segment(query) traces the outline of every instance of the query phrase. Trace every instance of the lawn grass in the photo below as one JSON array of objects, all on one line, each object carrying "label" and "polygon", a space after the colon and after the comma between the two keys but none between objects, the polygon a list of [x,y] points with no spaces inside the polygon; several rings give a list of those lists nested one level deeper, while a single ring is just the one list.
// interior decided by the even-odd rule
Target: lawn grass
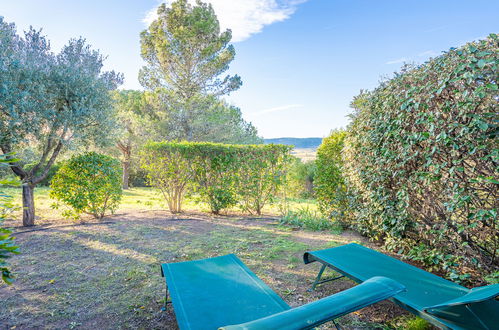
[{"label": "lawn grass", "polygon": [[[163,209],[160,195],[150,188],[135,188],[125,192],[123,203],[116,215],[107,217],[101,222],[91,221],[81,224],[62,219],[56,210],[52,210],[47,188],[38,188],[36,192],[37,220],[45,225],[32,228],[19,227],[20,219],[7,221],[6,225],[14,227],[21,254],[11,259],[11,267],[16,279],[12,286],[0,285],[2,304],[0,311],[0,325],[4,328],[26,329],[30,328],[61,329],[73,328],[118,329],[177,329],[173,311],[163,312],[165,281],[160,275],[159,263],[184,261],[235,253],[266,283],[293,307],[319,299],[352,286],[353,282],[343,279],[323,285],[313,292],[307,292],[320,265],[304,265],[301,259],[304,251],[332,247],[354,241],[361,242],[363,238],[351,232],[338,233],[309,231],[281,225],[275,216],[256,217],[237,214],[216,217],[198,212],[204,207],[187,203],[192,210],[180,215],[173,215]],[[402,327],[415,319],[391,302],[384,302],[344,317],[338,321],[345,327],[370,329],[399,327],[401,317],[406,319]],[[10,191],[19,200],[19,189]],[[296,201],[299,206],[304,201]]]},{"label": "lawn grass", "polygon": [[[167,204],[159,190],[149,187],[136,187],[124,190],[122,200],[116,213],[125,212],[135,210],[165,210],[168,208]],[[60,218],[61,210],[54,210],[51,206],[57,201],[49,197],[50,187],[35,187],[35,201],[36,215],[42,220],[49,220],[55,218]],[[189,196],[184,199],[182,207],[184,211],[191,212],[210,212],[209,204],[200,202],[197,196]],[[317,204],[315,200],[305,199],[293,199],[291,198],[287,200],[287,207],[291,210],[295,210],[303,208],[309,208],[312,210],[317,210]],[[263,214],[270,215],[278,215],[282,213],[283,206],[283,202],[279,201],[273,204],[264,206]],[[22,204],[21,188],[1,188],[5,194],[12,196],[19,208]],[[235,207],[225,211],[230,214],[241,214],[241,210]]]}]

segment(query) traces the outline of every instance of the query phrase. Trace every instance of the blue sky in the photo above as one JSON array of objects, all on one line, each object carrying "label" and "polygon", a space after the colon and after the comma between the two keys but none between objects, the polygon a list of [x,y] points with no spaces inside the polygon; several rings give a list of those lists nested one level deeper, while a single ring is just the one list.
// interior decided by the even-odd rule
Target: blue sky
[{"label": "blue sky", "polygon": [[[416,0],[211,0],[223,27],[232,29],[237,54],[229,72],[239,74],[243,80],[242,88],[226,98],[241,109],[245,118],[253,122],[261,135],[267,138],[288,136],[295,137],[325,137],[332,129],[347,126],[350,100],[362,89],[373,89],[380,80],[398,70],[404,61],[420,63],[449,49],[486,36],[491,33],[499,33],[499,1]],[[85,1],[49,0],[0,0],[0,14],[6,21],[15,23],[20,31],[32,26],[43,29],[56,51],[71,37],[84,36],[91,45],[107,55],[106,68],[125,73],[126,80],[123,88],[140,89],[136,74],[143,63],[140,57],[139,34],[154,17],[154,8],[158,6],[159,0],[89,0]]]}]

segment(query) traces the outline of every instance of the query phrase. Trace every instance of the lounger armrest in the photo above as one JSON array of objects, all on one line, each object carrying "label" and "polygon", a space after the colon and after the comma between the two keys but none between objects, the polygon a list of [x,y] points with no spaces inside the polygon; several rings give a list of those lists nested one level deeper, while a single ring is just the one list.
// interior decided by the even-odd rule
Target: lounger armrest
[{"label": "lounger armrest", "polygon": [[358,285],[349,289],[311,303],[249,322],[237,325],[231,325],[220,328],[220,330],[267,329],[280,329],[284,330],[299,329],[309,329],[342,316],[393,296],[405,290],[405,287],[399,283],[386,277],[374,277]]}]

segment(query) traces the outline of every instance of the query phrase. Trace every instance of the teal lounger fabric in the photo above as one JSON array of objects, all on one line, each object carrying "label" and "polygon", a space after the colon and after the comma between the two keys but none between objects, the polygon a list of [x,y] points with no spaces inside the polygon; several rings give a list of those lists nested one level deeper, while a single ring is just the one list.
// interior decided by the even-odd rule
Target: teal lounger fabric
[{"label": "teal lounger fabric", "polygon": [[271,329],[289,330],[302,329],[310,329],[327,322],[367,306],[389,298],[405,289],[402,285],[390,279],[383,277],[374,277],[357,286],[322,299],[280,313],[265,317],[261,319],[239,325],[223,327],[222,330],[248,330]]},{"label": "teal lounger fabric", "polygon": [[162,264],[162,271],[165,277],[177,320],[180,329],[205,330],[216,329],[224,325],[242,323],[287,310],[291,308],[233,254],[223,256],[200,260],[175,263]]},{"label": "teal lounger fabric", "polygon": [[403,286],[391,279],[379,277],[367,280],[363,284],[317,301],[292,309],[275,293],[252,272],[234,254],[224,256],[193,261],[165,264],[161,264],[162,274],[166,277],[167,289],[170,294],[178,324],[181,330],[214,330],[223,327],[223,329],[307,329],[385,299],[391,297],[404,290]]},{"label": "teal lounger fabric", "polygon": [[355,243],[351,243],[343,246],[322,250],[304,253],[304,260],[306,264],[317,261],[330,267],[342,274],[360,283],[374,276],[384,276],[392,279],[404,285],[408,289],[392,298],[402,306],[440,327],[445,327],[457,329],[499,329],[499,302],[495,299],[499,294],[499,285],[493,285],[471,290],[401,261]]}]

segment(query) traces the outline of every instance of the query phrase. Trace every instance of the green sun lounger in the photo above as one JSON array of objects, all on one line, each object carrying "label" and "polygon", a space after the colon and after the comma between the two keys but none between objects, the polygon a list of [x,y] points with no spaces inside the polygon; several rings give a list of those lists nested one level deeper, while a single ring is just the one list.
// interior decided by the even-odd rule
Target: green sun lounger
[{"label": "green sun lounger", "polygon": [[[352,243],[339,247],[304,253],[304,263],[321,262],[322,266],[312,288],[319,284],[345,276],[359,283],[363,282],[374,276],[381,276],[390,278],[405,286],[407,290],[391,298],[401,306],[441,328],[460,329],[499,329],[499,284],[469,289],[386,255],[357,244]],[[331,268],[342,275],[331,279],[321,280],[321,276],[327,267]]]},{"label": "green sun lounger", "polygon": [[311,303],[293,309],[288,305],[250,270],[244,263],[233,254],[201,260],[161,264],[162,274],[166,279],[167,288],[166,295],[170,294],[178,325],[181,330],[250,329],[308,329],[393,296],[403,291],[404,287],[391,279],[379,277],[366,280],[363,284]]}]

